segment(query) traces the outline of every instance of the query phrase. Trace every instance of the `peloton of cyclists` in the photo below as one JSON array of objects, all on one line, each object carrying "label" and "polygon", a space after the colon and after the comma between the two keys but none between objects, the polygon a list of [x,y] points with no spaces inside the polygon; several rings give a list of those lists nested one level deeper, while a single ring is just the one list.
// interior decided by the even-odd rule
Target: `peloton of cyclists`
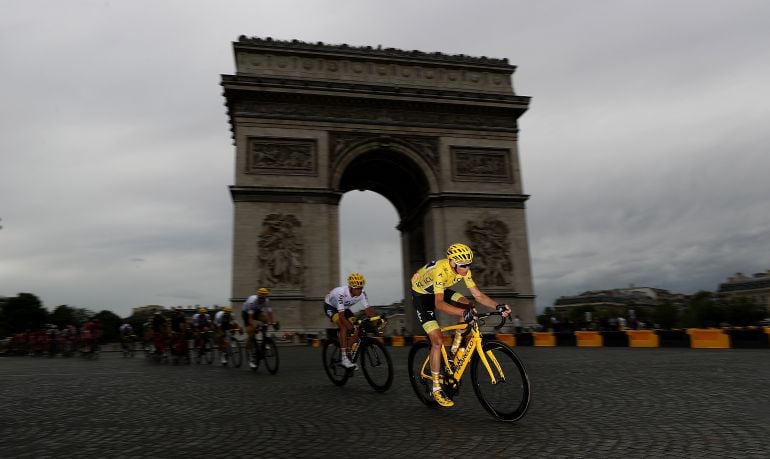
[{"label": "peloton of cyclists", "polygon": [[353,332],[353,326],[349,319],[354,317],[354,313],[363,309],[368,317],[375,316],[375,311],[369,306],[367,297],[364,291],[365,279],[360,273],[354,272],[347,277],[347,285],[340,286],[333,289],[326,295],[324,303],[324,312],[331,321],[337,325],[341,354],[341,360],[340,364],[346,368],[355,369],[357,365],[350,361],[347,351],[349,340],[349,334]]}]

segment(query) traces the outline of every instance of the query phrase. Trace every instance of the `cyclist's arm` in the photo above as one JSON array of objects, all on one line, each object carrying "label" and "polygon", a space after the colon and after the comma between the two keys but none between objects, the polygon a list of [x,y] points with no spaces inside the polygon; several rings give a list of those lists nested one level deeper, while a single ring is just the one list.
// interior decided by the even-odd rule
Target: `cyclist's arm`
[{"label": "cyclist's arm", "polygon": [[476,303],[484,306],[491,309],[496,309],[497,304],[495,301],[479,290],[477,286],[469,287],[470,292],[476,301]]}]

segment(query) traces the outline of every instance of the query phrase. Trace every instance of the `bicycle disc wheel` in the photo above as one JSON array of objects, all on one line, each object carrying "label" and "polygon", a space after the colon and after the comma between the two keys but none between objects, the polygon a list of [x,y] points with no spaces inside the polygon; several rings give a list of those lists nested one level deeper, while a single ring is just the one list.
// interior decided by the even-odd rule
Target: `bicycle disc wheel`
[{"label": "bicycle disc wheel", "polygon": [[393,380],[393,365],[389,354],[386,348],[378,341],[372,340],[365,344],[360,354],[362,371],[369,384],[378,392],[384,392],[391,387]]},{"label": "bicycle disc wheel", "polygon": [[329,378],[336,386],[343,386],[351,375],[353,370],[349,370],[341,365],[341,353],[338,340],[327,340],[324,345],[322,355],[324,368],[326,373]]},{"label": "bicycle disc wheel", "polygon": [[[505,421],[515,421],[523,417],[527,410],[530,402],[530,383],[525,369],[522,363],[511,348],[499,341],[489,341],[482,346],[492,373],[485,367],[478,355],[474,356],[471,365],[471,375],[474,391],[481,404],[492,416]],[[492,374],[497,381],[492,383]]]},{"label": "bicycle disc wheel", "polygon": [[243,358],[243,354],[242,350],[241,343],[234,338],[231,338],[229,343],[230,349],[230,360],[234,368],[240,368],[242,364]]},{"label": "bicycle disc wheel", "polygon": [[279,364],[279,357],[277,348],[275,342],[270,338],[264,338],[264,339],[261,345],[262,358],[264,359],[266,367],[270,374],[276,374],[278,370]]},{"label": "bicycle disc wheel", "polygon": [[411,385],[415,393],[422,403],[430,407],[438,407],[437,403],[432,398],[432,383],[429,359],[431,346],[429,342],[422,341],[413,345],[408,356],[408,372]]}]

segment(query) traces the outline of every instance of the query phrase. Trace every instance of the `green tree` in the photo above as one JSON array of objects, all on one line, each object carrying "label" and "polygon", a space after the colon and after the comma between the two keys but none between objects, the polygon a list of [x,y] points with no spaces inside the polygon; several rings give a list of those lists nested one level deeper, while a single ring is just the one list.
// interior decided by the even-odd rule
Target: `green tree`
[{"label": "green tree", "polygon": [[22,332],[28,329],[33,330],[44,326],[48,320],[48,313],[37,296],[30,293],[19,293],[16,297],[8,298],[2,303],[2,311],[0,311],[0,325],[3,330],[4,334],[10,334]]},{"label": "green tree", "polygon": [[53,312],[49,316],[49,321],[54,324],[61,328],[69,324],[75,325],[77,322],[75,318],[75,309],[66,305],[60,305],[55,308]]},{"label": "green tree", "polygon": [[103,310],[94,315],[91,319],[97,319],[101,324],[103,332],[103,342],[114,342],[119,341],[119,327],[123,321],[118,315],[110,311]]},{"label": "green tree", "polygon": [[675,305],[669,300],[665,300],[656,306],[655,307],[652,316],[654,322],[658,324],[661,328],[668,329],[675,328],[679,322],[679,311],[676,305]]},{"label": "green tree", "polygon": [[724,320],[733,325],[742,326],[752,325],[765,318],[767,311],[765,307],[755,302],[748,298],[742,297],[724,299],[719,303],[724,312]]},{"label": "green tree", "polygon": [[688,303],[684,319],[685,325],[689,327],[713,327],[717,326],[725,319],[723,310],[717,302],[715,296],[712,292],[704,291],[700,291],[693,295]]}]

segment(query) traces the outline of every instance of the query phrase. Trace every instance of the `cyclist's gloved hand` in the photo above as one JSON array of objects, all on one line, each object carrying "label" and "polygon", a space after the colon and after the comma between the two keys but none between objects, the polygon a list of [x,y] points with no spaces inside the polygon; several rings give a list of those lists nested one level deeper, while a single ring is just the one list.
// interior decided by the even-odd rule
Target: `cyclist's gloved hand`
[{"label": "cyclist's gloved hand", "polygon": [[496,307],[497,312],[500,312],[505,317],[510,314],[510,307],[506,304],[498,304]]},{"label": "cyclist's gloved hand", "polygon": [[463,318],[464,322],[469,323],[475,318],[474,309],[466,309],[463,313]]}]

